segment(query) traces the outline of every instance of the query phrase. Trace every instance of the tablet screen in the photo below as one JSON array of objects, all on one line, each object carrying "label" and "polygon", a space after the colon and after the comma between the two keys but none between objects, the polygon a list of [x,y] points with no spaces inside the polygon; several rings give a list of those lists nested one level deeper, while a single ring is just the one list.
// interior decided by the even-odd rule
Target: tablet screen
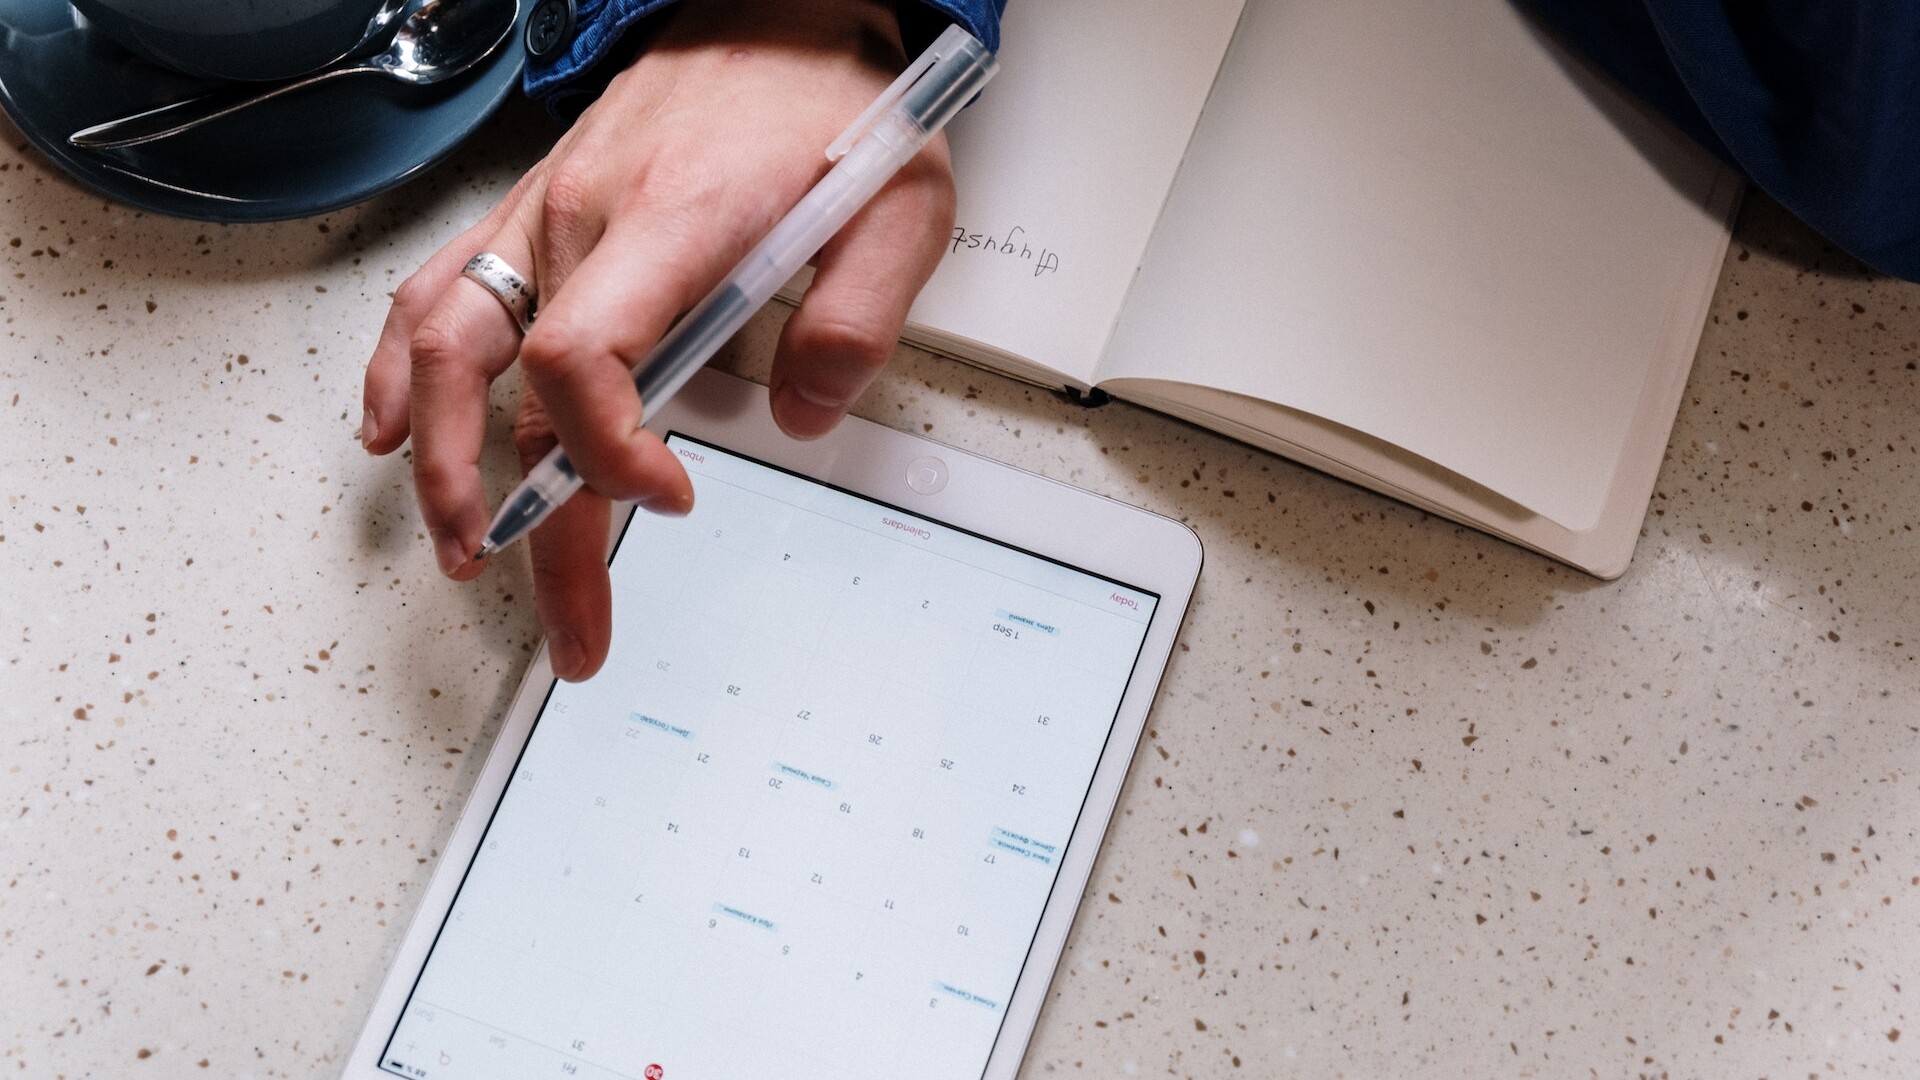
[{"label": "tablet screen", "polygon": [[417,1080],[848,1078],[977,1078],[983,1073],[1141,646],[1157,596],[675,434],[668,438],[696,486],[697,509],[682,520],[635,514],[611,564],[616,620],[610,661],[592,681],[553,687],[379,1061],[385,1071]]}]

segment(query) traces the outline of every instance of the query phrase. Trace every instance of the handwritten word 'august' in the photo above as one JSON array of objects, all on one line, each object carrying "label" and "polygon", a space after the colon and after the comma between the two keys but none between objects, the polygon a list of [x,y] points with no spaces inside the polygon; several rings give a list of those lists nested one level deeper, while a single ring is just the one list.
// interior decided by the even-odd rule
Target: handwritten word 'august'
[{"label": "handwritten word 'august'", "polygon": [[956,253],[963,249],[981,251],[1028,262],[1033,265],[1033,276],[1038,277],[1048,272],[1058,273],[1060,264],[1058,253],[1041,246],[1037,252],[1023,235],[1026,231],[1016,224],[1003,237],[977,231],[968,231],[964,225],[956,225],[952,233],[950,251]]}]

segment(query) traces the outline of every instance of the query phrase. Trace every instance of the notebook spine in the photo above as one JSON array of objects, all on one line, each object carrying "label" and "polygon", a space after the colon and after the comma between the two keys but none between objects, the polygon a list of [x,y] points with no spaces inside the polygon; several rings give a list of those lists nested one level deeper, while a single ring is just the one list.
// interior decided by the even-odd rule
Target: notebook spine
[{"label": "notebook spine", "polygon": [[1097,387],[1090,388],[1084,392],[1074,386],[1064,386],[1061,391],[1062,396],[1071,403],[1087,408],[1095,408],[1106,405],[1113,399],[1107,392]]}]

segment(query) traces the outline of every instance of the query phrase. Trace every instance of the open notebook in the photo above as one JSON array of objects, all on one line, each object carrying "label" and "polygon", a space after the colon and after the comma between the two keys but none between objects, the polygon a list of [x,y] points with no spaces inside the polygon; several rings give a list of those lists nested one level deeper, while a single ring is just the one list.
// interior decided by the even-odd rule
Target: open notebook
[{"label": "open notebook", "polygon": [[1001,76],[950,129],[960,195],[958,226],[941,267],[911,312],[908,340],[1042,385],[1099,390],[1203,425],[1537,550],[1605,578],[1622,574],[1632,554],[1728,240],[1739,181],[1729,170],[1548,39],[1506,0],[1339,0],[1016,0],[1006,14]]}]

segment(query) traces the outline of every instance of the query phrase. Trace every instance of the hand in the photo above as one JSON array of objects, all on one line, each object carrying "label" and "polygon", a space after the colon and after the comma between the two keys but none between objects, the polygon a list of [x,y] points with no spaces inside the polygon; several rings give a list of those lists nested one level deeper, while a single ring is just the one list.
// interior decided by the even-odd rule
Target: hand
[{"label": "hand", "polygon": [[[611,633],[611,595],[604,559],[611,499],[632,500],[655,512],[686,513],[694,496],[685,472],[657,436],[638,428],[643,410],[628,374],[677,317],[704,296],[827,170],[823,149],[905,66],[897,22],[889,0],[685,0],[666,12],[652,42],[498,206],[401,284],[365,376],[363,442],[370,453],[388,454],[412,436],[416,494],[443,573],[468,581],[484,568],[472,559],[490,518],[478,467],[489,385],[519,357],[527,383],[514,429],[523,470],[540,460],[558,439],[588,486],[530,537],[537,607],[556,675],[573,681],[591,676],[605,660]],[[953,188],[945,141],[936,139],[818,253],[814,283],[780,335],[770,381],[774,418],[792,436],[811,439],[830,430],[891,356],[908,307],[936,265],[953,219]],[[469,257],[482,250],[498,254],[535,284],[538,319],[525,339],[493,295],[458,274]]]}]

